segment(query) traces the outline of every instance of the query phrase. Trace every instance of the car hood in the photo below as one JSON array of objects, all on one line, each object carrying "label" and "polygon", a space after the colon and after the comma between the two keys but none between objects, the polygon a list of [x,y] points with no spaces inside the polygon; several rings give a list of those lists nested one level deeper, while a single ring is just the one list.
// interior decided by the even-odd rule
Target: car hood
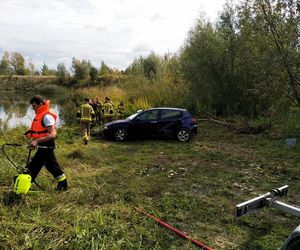
[{"label": "car hood", "polygon": [[105,124],[105,126],[109,126],[117,124],[127,123],[130,121],[127,119],[123,119],[121,120],[116,120]]}]

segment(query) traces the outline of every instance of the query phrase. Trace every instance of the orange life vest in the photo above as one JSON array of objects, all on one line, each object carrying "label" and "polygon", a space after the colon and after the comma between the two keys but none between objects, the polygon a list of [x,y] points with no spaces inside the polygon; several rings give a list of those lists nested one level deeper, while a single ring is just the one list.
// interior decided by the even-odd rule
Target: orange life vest
[{"label": "orange life vest", "polygon": [[55,120],[55,124],[56,124],[57,116],[55,113],[50,110],[49,111],[50,103],[48,99],[45,104],[39,107],[37,111],[36,112],[35,118],[33,119],[30,130],[25,133],[25,135],[29,138],[36,139],[41,138],[49,134],[47,130],[43,125],[43,119],[46,114],[49,114],[53,116]]}]

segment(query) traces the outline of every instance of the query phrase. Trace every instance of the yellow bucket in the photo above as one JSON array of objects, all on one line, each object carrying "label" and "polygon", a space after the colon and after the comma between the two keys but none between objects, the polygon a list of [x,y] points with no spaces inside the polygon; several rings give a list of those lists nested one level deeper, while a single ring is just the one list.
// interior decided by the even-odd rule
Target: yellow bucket
[{"label": "yellow bucket", "polygon": [[17,194],[27,194],[31,186],[31,176],[28,174],[19,174],[15,180],[14,185],[13,191]]}]

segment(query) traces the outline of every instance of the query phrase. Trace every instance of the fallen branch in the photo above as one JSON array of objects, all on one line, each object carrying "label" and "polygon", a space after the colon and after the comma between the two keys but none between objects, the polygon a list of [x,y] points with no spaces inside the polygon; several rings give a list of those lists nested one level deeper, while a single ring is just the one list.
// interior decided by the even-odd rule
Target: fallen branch
[{"label": "fallen branch", "polygon": [[203,118],[201,119],[196,119],[199,121],[206,121],[216,123],[230,128],[233,127],[233,123],[226,122],[219,120],[211,118]]},{"label": "fallen branch", "polygon": [[233,133],[240,134],[259,134],[264,132],[271,127],[271,123],[267,123],[259,126],[254,127],[249,125],[248,123],[242,124],[244,125],[229,122],[222,120],[214,118],[201,118],[203,119],[198,119],[198,121],[203,121],[212,122],[226,127],[233,131]]}]

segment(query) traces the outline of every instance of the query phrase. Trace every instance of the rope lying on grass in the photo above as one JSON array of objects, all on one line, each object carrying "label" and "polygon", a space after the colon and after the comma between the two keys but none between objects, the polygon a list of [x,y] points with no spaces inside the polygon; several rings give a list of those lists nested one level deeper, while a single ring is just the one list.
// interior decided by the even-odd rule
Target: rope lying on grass
[{"label": "rope lying on grass", "polygon": [[187,239],[197,246],[200,247],[205,250],[213,250],[213,249],[194,239],[193,239],[189,236],[184,233],[173,227],[169,224],[165,222],[158,218],[154,217],[154,216],[147,213],[142,209],[134,206],[134,210],[143,214],[150,218],[154,219],[156,222],[171,230],[181,237]]}]

